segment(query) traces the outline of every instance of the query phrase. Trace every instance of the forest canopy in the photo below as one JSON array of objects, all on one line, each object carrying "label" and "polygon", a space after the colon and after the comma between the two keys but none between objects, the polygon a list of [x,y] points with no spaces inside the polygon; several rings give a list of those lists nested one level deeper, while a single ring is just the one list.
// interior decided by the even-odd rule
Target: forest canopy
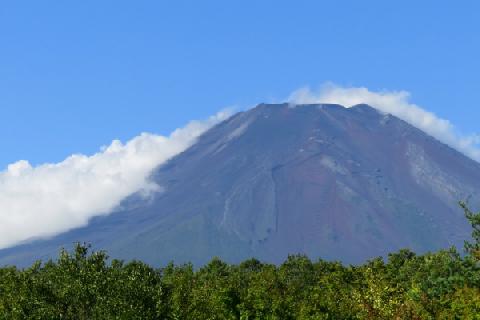
[{"label": "forest canopy", "polygon": [[251,259],[232,266],[216,258],[200,269],[195,269],[191,264],[177,265],[173,264],[157,269],[139,261],[125,262],[108,258],[104,251],[92,251],[89,245],[77,244],[72,252],[62,250],[56,260],[38,262],[27,268],[5,267],[0,269],[0,319],[249,319],[476,319],[480,319],[480,214],[471,211],[462,203],[465,215],[472,225],[472,240],[465,243],[464,254],[453,248],[421,255],[405,249],[388,255],[387,259],[377,258],[356,266],[321,260],[313,261],[303,255],[292,255],[279,266]]}]

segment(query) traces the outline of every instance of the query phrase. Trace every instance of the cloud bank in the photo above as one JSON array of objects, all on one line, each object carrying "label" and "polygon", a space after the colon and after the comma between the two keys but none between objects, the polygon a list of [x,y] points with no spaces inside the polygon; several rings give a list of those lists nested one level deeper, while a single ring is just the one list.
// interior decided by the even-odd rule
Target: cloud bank
[{"label": "cloud bank", "polygon": [[50,236],[87,224],[88,220],[94,216],[110,213],[125,197],[143,190],[146,194],[159,191],[161,187],[148,180],[149,175],[153,169],[193,144],[198,136],[217,123],[229,117],[230,112],[223,111],[205,121],[193,121],[183,128],[176,130],[168,137],[144,133],[125,143],[116,140],[96,154],[90,156],[82,155],[72,155],[60,163],[52,164],[45,164],[34,167],[24,160],[9,165],[6,170],[0,173],[0,248],[4,248],[32,238]]},{"label": "cloud bank", "polygon": [[390,91],[374,92],[362,87],[342,87],[331,84],[323,85],[318,91],[313,91],[309,88],[303,88],[293,92],[288,99],[289,103],[298,104],[325,103],[339,104],[347,107],[351,107],[357,104],[367,104],[384,113],[391,114],[407,122],[440,141],[463,153],[476,161],[480,162],[480,135],[465,135],[459,134],[455,128],[448,120],[442,119],[414,104],[409,102],[410,94],[405,91]]}]

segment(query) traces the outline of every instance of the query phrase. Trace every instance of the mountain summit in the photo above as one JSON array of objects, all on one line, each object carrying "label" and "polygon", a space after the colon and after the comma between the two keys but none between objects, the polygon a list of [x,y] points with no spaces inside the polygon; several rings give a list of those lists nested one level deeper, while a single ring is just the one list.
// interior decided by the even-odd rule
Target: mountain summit
[{"label": "mountain summit", "polygon": [[69,247],[76,241],[92,243],[95,248],[106,249],[114,258],[139,259],[154,265],[162,265],[170,261],[202,264],[216,256],[233,263],[253,256],[271,262],[281,262],[288,254],[303,253],[313,258],[334,259],[349,263],[356,263],[402,248],[408,248],[419,252],[460,245],[469,237],[470,228],[457,204],[461,200],[479,201],[480,197],[480,164],[463,155],[396,117],[381,113],[366,104],[348,108],[330,104],[301,105],[277,104],[262,104],[251,110],[239,113],[209,130],[199,138],[197,143],[154,171],[151,178],[164,189],[146,200],[136,196],[129,197],[113,214],[92,219],[88,226],[70,231],[47,240],[40,240],[0,251],[0,264],[27,264],[36,259],[56,256],[60,247]]}]

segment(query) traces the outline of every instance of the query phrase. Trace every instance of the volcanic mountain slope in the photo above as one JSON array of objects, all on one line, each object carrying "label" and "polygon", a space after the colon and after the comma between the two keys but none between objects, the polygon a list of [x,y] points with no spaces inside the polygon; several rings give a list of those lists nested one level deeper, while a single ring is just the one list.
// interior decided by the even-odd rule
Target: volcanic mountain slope
[{"label": "volcanic mountain slope", "polygon": [[172,260],[178,263],[190,261],[199,266],[216,255],[230,262],[237,262],[252,256],[271,262],[281,262],[288,254],[304,253],[313,258],[334,259],[349,263],[356,263],[405,247],[420,252],[461,245],[469,237],[470,229],[456,202],[468,199],[474,207],[480,198],[480,165],[396,117],[383,114],[366,105],[347,108],[337,105],[272,105],[262,104],[253,109],[237,114],[208,131],[190,148],[153,172],[152,179],[165,189],[147,200],[134,196],[126,200],[117,211],[107,216],[95,218],[86,227],[73,230],[47,240],[41,240],[0,251],[0,264],[27,264],[36,259],[56,256],[60,247],[69,247],[76,241],[93,243],[94,247],[107,250],[112,257],[127,259],[139,259],[154,265],[162,265]]}]

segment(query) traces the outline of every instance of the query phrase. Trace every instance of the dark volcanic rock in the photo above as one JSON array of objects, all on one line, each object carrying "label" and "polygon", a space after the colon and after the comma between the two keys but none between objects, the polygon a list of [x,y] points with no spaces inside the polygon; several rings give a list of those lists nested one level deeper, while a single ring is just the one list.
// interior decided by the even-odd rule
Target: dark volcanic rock
[{"label": "dark volcanic rock", "polygon": [[205,133],[196,144],[155,171],[151,178],[166,189],[147,201],[134,196],[127,200],[118,211],[108,216],[93,219],[88,226],[68,232],[48,240],[43,240],[0,251],[0,264],[26,264],[35,259],[55,256],[61,246],[69,247],[74,241],[91,242],[97,248],[106,249],[114,258],[141,259],[156,266],[172,261],[202,264],[216,255],[232,263],[254,256],[266,261],[279,262],[291,253],[304,253],[313,258],[335,259],[355,263],[406,247],[419,252],[460,245],[469,237],[470,229],[457,204],[459,200],[471,199],[477,202],[480,198],[480,165],[396,117],[385,115],[366,105],[359,105],[348,109],[338,105],[272,105],[262,104],[247,112],[239,113]]}]

